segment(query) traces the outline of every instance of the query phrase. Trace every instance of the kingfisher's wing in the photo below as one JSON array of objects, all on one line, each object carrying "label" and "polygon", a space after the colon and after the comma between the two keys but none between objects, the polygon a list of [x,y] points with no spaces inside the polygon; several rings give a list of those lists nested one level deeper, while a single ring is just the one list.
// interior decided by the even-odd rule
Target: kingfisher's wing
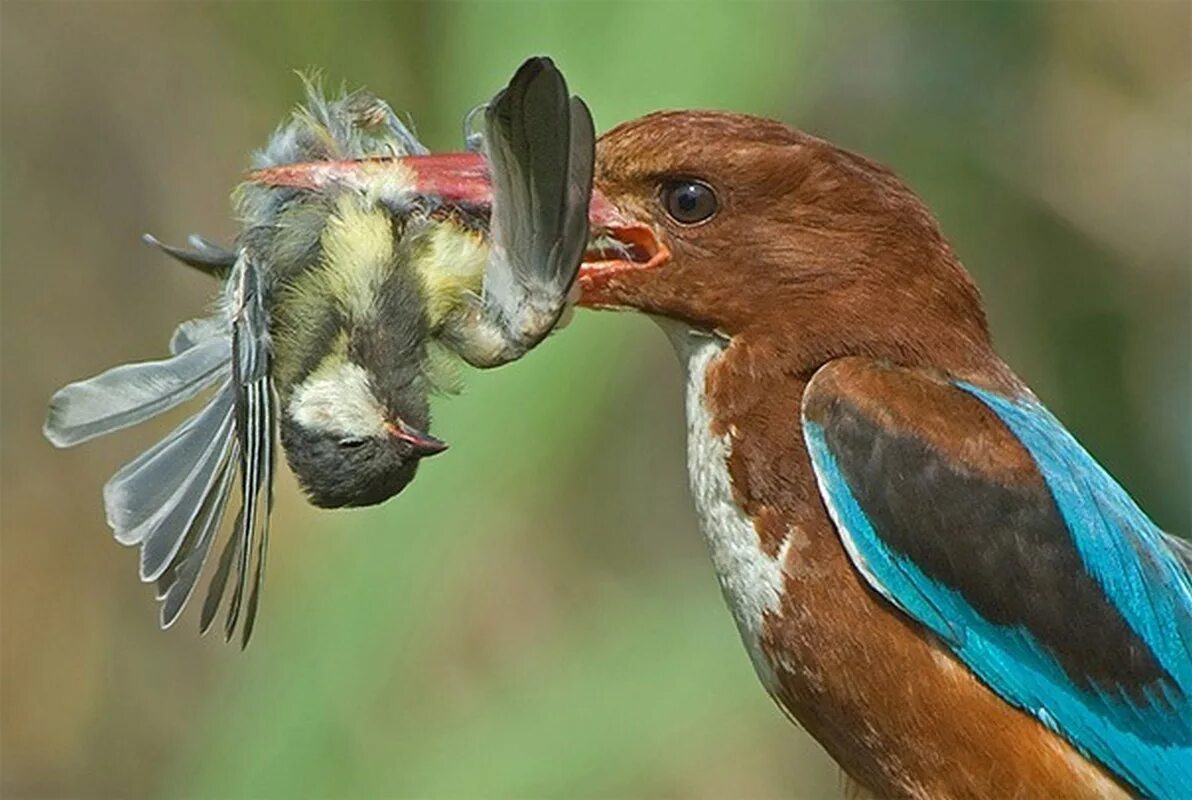
[{"label": "kingfisher's wing", "polygon": [[[236,474],[240,474],[244,511],[231,539],[241,553],[248,553],[254,536],[249,526],[260,520],[261,535],[243,638],[246,643],[257,604],[273,471],[274,403],[268,380],[268,340],[257,272],[243,255],[233,266],[223,312],[178,326],[170,342],[171,359],[124,365],[66,387],[53,395],[43,432],[55,446],[68,447],[135,425],[214,389],[203,407],[156,444],[117,471],[103,489],[108,522],[119,542],[141,547],[140,572],[142,580],[157,583],[163,628],[173,624],[190,598],[222,522]],[[237,597],[243,594],[249,565],[241,558],[233,607],[229,614],[229,638],[239,613]],[[263,515],[257,514],[261,494],[265,495]],[[215,595],[217,603],[223,587],[221,582]]]},{"label": "kingfisher's wing", "polygon": [[957,657],[1004,700],[1029,713],[1145,795],[1182,798],[1192,786],[1192,583],[1185,549],[1159,530],[1059,422],[1028,393],[1015,398],[915,371],[851,357],[827,364],[810,382],[803,405],[804,433],[820,490],[854,565],[876,591],[938,635]]}]

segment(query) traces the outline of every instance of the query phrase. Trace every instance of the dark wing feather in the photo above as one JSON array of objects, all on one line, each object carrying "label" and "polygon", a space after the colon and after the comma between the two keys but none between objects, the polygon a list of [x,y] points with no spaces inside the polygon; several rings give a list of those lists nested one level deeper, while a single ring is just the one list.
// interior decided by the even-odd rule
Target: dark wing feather
[{"label": "dark wing feather", "polygon": [[193,249],[189,249],[168,245],[147,233],[142,236],[143,241],[159,249],[185,265],[190,266],[205,273],[222,279],[227,277],[236,262],[237,256],[235,252],[219,246],[196,234],[190,236],[189,241]]},{"label": "dark wing feather", "polygon": [[205,634],[210,628],[217,613],[223,597],[233,561],[242,543],[242,537],[237,534],[242,525],[244,510],[242,505],[232,526],[232,531],[225,541],[215,572],[210,580],[200,617],[200,633]]},{"label": "dark wing feather", "polygon": [[503,325],[508,339],[523,353],[548,334],[562,311],[588,241],[588,206],[592,189],[595,134],[590,112],[580,99],[569,96],[565,80],[549,58],[532,58],[522,65],[506,88],[496,95],[486,111],[485,149],[490,161],[493,186],[493,252],[485,278],[484,296],[487,313]]}]

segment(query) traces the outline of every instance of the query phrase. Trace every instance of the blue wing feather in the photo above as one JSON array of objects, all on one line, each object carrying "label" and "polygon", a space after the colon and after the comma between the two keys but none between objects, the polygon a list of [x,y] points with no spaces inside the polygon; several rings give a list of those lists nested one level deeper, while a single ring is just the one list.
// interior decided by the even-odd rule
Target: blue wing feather
[{"label": "blue wing feather", "polygon": [[1130,497],[1045,407],[1033,400],[1012,400],[962,382],[955,384],[991,408],[1032,455],[1060,510],[1085,564],[1134,629],[1149,644],[1164,667],[1179,680],[1181,686],[1192,687],[1192,578],[1166,543],[1164,535]]},{"label": "blue wing feather", "polygon": [[1115,686],[1079,685],[1027,626],[995,624],[978,612],[963,591],[934,579],[915,561],[884,538],[858,500],[859,487],[850,485],[821,423],[805,419],[804,433],[820,488],[853,562],[877,591],[941,637],[956,655],[1002,698],[1024,710],[1145,794],[1157,797],[1187,797],[1192,790],[1192,579],[1157,527],[1047,410],[1032,399],[1008,399],[968,384],[955,385],[992,410],[1031,455],[1056,504],[1087,572],[1168,674],[1170,681],[1146,687],[1140,695]]}]

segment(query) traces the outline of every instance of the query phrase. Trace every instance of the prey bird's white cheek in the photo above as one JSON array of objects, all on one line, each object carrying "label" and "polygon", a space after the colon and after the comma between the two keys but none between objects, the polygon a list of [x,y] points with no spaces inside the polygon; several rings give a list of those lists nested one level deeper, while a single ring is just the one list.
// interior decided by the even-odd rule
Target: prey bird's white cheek
[{"label": "prey bird's white cheek", "polygon": [[346,437],[368,437],[384,435],[386,418],[384,411],[373,394],[367,370],[350,362],[343,362],[333,367],[319,369],[295,388],[287,406],[289,416],[297,423],[308,429],[322,431]]},{"label": "prey bird's white cheek", "polygon": [[752,520],[735,501],[727,461],[731,447],[728,436],[715,436],[711,429],[712,418],[705,402],[706,377],[709,369],[725,348],[723,341],[713,336],[694,332],[680,323],[658,320],[672,342],[686,370],[686,402],[688,426],[688,469],[692,495],[718,580],[757,673],[769,690],[776,691],[777,681],[772,667],[761,648],[761,637],[766,614],[779,614],[784,583],[781,558],[773,558],[764,551]]}]

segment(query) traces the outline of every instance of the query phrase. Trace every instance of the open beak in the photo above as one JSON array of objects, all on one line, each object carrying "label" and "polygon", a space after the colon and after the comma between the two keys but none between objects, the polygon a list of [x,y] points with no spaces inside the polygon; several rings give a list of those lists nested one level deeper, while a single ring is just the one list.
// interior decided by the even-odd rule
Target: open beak
[{"label": "open beak", "polygon": [[[248,174],[247,181],[261,185],[319,191],[335,186],[376,193],[394,200],[412,202],[422,198],[479,212],[491,210],[492,196],[487,161],[481,153],[467,152],[399,157],[298,163],[253,171]],[[638,273],[660,267],[670,259],[670,252],[660,240],[652,225],[636,220],[619,209],[596,188],[589,204],[589,243],[578,274],[579,305],[590,307],[616,307],[619,288]]]},{"label": "open beak", "polygon": [[624,305],[618,300],[624,286],[636,280],[640,274],[658,269],[670,260],[671,253],[661,241],[652,225],[636,220],[613,205],[596,190],[593,196],[589,213],[590,239],[578,273],[579,305],[594,308],[616,308]]}]

